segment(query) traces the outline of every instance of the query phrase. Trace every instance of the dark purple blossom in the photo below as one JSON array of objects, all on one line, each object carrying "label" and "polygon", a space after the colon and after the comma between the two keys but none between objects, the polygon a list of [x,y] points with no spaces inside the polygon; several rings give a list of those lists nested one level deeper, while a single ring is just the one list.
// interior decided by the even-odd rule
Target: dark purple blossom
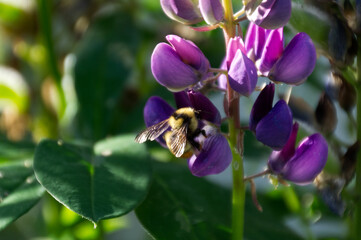
[{"label": "dark purple blossom", "polygon": [[[231,151],[226,138],[220,133],[217,128],[220,124],[221,119],[219,111],[217,109],[207,97],[198,92],[189,91],[183,92],[175,93],[177,108],[191,107],[198,111],[199,113],[200,124],[199,125],[206,134],[206,136],[201,135],[194,140],[201,145],[200,151],[195,151],[193,155],[189,160],[189,167],[192,173],[196,176],[202,176],[219,173],[225,170],[229,165],[231,163],[232,157]],[[144,119],[147,127],[158,123],[165,119],[169,118],[175,110],[167,103],[159,97],[151,97],[146,104],[144,111]],[[166,145],[162,135],[156,139],[164,148]]]},{"label": "dark purple blossom", "polygon": [[191,0],[161,0],[160,2],[163,10],[168,17],[174,20],[182,23],[191,24],[197,23],[202,21],[202,18],[196,2]]},{"label": "dark purple blossom", "polygon": [[249,124],[250,130],[254,132],[256,135],[257,140],[270,147],[276,150],[281,149],[286,143],[290,136],[292,129],[292,114],[290,109],[287,104],[284,100],[279,100],[272,108],[272,104],[274,96],[274,84],[270,83],[262,90],[255,102],[253,107],[251,111]]},{"label": "dark purple blossom", "polygon": [[285,179],[301,185],[307,184],[313,181],[318,174],[322,171],[326,163],[328,154],[328,147],[326,141],[321,134],[317,133],[309,136],[301,141],[297,149],[295,146],[298,128],[298,124],[294,123],[292,133],[286,145],[279,151],[273,151],[268,161],[269,168],[273,173],[278,175]]},{"label": "dark purple blossom", "polygon": [[154,50],[151,59],[151,70],[156,80],[162,85],[175,92],[183,90],[193,85],[206,78],[207,78],[210,65],[208,60],[197,46],[192,42],[175,35],[168,35],[166,38],[171,45],[164,43],[159,43]]},{"label": "dark purple blossom", "polygon": [[291,16],[291,0],[264,0],[260,3],[256,0],[251,0],[246,6],[246,13],[249,20],[254,23],[263,28],[268,29],[274,29],[282,27],[287,24]]}]

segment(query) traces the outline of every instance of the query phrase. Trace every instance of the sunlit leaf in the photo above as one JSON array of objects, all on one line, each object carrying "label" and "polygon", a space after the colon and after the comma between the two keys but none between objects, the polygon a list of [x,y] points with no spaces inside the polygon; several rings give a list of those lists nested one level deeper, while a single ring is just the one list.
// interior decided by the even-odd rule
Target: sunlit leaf
[{"label": "sunlit leaf", "polygon": [[145,146],[134,142],[134,136],[127,135],[108,139],[97,143],[93,148],[68,144],[51,140],[45,140],[40,143],[35,153],[34,168],[37,179],[53,197],[73,211],[95,223],[102,219],[113,218],[124,214],[135,208],[144,197],[147,192],[151,174],[149,161]]}]

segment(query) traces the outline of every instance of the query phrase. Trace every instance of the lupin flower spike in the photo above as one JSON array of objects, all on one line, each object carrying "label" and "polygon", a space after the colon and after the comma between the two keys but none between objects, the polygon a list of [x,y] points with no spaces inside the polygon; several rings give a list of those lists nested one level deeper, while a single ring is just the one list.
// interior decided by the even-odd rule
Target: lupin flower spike
[{"label": "lupin flower spike", "polygon": [[181,91],[193,85],[206,78],[210,65],[208,60],[197,46],[192,42],[175,35],[169,35],[165,37],[171,45],[164,43],[159,43],[154,50],[151,59],[151,70],[156,80],[162,85],[175,92]]},{"label": "lupin flower spike", "polygon": [[270,83],[262,90],[255,102],[253,107],[251,111],[249,124],[250,130],[254,132],[256,135],[257,140],[270,147],[276,150],[280,150],[286,143],[290,136],[292,128],[292,122],[293,120],[291,111],[287,104],[284,100],[279,100],[272,109],[272,104],[274,96],[274,84]]},{"label": "lupin flower spike", "polygon": [[298,125],[296,122],[293,126],[292,134],[285,146],[279,151],[273,151],[270,156],[268,163],[269,168],[273,173],[278,175],[284,179],[288,180],[300,185],[304,185],[312,182],[325,166],[328,154],[328,147],[326,141],[321,134],[317,133],[313,134],[302,140],[297,148],[295,150],[295,145],[298,129]]},{"label": "lupin flower spike", "polygon": [[249,20],[254,23],[263,28],[268,29],[276,29],[282,27],[287,24],[291,16],[291,0],[264,0],[260,3],[256,0],[250,0],[246,5],[246,13]]}]

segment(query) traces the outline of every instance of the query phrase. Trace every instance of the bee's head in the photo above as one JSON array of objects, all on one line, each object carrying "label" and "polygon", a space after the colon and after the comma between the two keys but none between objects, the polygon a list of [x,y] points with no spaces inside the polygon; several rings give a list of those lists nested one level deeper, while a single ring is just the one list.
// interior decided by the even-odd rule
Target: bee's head
[{"label": "bee's head", "polygon": [[201,110],[195,110],[194,108],[194,113],[196,118],[199,119],[200,119]]}]

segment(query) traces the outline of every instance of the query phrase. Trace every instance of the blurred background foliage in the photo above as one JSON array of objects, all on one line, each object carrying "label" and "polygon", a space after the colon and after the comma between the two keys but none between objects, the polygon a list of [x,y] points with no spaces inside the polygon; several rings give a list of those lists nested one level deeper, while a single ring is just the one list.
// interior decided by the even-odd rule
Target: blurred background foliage
[{"label": "blurred background foliage", "polygon": [[[186,162],[175,158],[166,150],[153,143],[147,145],[152,159],[158,162],[173,162],[152,164],[154,175],[147,197],[135,211],[121,217],[100,221],[97,226],[65,207],[48,194],[35,179],[32,168],[32,160],[37,143],[44,138],[58,139],[87,146],[108,137],[136,132],[144,128],[143,107],[150,95],[157,95],[174,104],[172,94],[155,82],[150,70],[150,58],[153,48],[169,34],[176,34],[195,42],[210,60],[212,67],[218,67],[225,53],[222,30],[200,33],[168,19],[162,11],[158,0],[0,0],[0,231],[0,239],[151,239],[148,233],[157,239],[227,239],[230,232],[230,201],[231,173],[229,169],[220,175],[210,177],[206,180],[193,177],[185,167]],[[314,185],[304,187],[279,185],[264,178],[256,180],[258,199],[263,208],[263,213],[258,212],[251,199],[251,194],[247,193],[245,233],[247,239],[326,239],[349,239],[350,219],[352,204],[351,198],[353,182],[342,192],[346,204],[339,199],[337,184],[334,189],[330,187],[323,191],[317,191]],[[314,72],[305,84],[294,89],[290,104],[296,118],[302,120],[302,130],[299,139],[317,130],[317,107],[324,90],[328,89],[332,71],[336,68],[345,73],[345,64],[353,61],[355,50],[344,19],[332,7],[323,5],[321,1],[294,0],[291,21],[285,28],[286,43],[299,31],[308,32],[317,46],[319,58]],[[345,112],[345,105],[336,97],[331,100],[332,116],[336,130],[329,131],[328,138],[331,147],[326,170],[327,174],[339,174],[346,150],[354,143],[355,135],[353,119],[354,111],[352,106]],[[251,133],[247,132],[245,142],[246,176],[263,170],[270,150],[259,143]],[[256,93],[249,99],[243,99],[241,105],[241,119],[246,124]],[[222,110],[223,93],[210,92],[210,98]],[[234,1],[234,9],[241,9],[241,1]],[[179,220],[183,229],[176,238],[172,235],[179,230]],[[278,94],[282,95],[286,87],[278,86]],[[242,22],[242,29],[245,34],[247,24]]]}]

